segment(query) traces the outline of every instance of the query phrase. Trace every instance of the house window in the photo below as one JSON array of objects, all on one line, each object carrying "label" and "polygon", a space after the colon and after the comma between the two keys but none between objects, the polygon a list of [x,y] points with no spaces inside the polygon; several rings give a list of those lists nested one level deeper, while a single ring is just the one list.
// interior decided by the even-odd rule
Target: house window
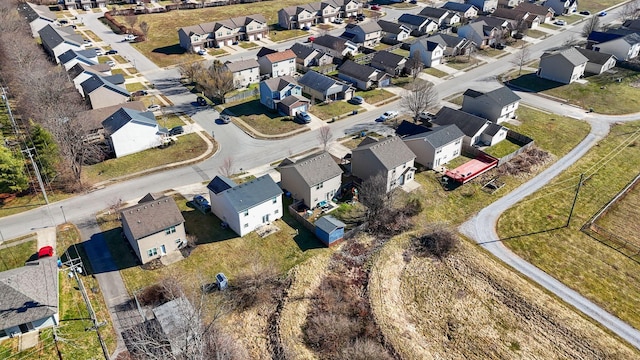
[{"label": "house window", "polygon": [[436,152],[436,154],[440,154],[442,151],[442,149],[438,149]]},{"label": "house window", "polygon": [[176,231],[175,225],[171,227],[166,229],[165,232],[168,236],[168,234],[175,233]]},{"label": "house window", "polygon": [[158,254],[157,249],[158,248],[152,248],[147,251],[147,255],[150,257],[155,256]]},{"label": "house window", "polygon": [[245,223],[244,226],[244,228],[248,228],[249,225],[247,224],[249,223]]},{"label": "house window", "polygon": [[1,330],[0,331],[0,338],[3,338],[8,336],[8,335],[4,329],[3,329]]},{"label": "house window", "polygon": [[248,216],[248,211],[247,209],[244,213],[244,216]]},{"label": "house window", "polygon": [[178,244],[182,243],[182,240],[181,239],[177,239],[176,238],[175,243]]},{"label": "house window", "polygon": [[278,214],[279,213],[279,209],[276,209],[274,212],[274,214]]},{"label": "house window", "polygon": [[321,183],[316,186],[316,190],[320,190],[319,189],[323,188],[323,183]]},{"label": "house window", "polygon": [[275,197],[272,199],[272,203],[275,204],[277,203],[277,197]]}]

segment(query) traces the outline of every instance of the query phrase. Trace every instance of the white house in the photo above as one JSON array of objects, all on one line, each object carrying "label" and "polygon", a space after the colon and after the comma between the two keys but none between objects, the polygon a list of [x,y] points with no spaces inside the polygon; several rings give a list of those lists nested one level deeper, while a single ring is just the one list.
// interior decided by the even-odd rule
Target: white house
[{"label": "white house", "polygon": [[571,47],[561,50],[546,52],[541,55],[537,76],[546,79],[566,84],[570,84],[583,76],[588,60],[587,58],[574,48]]},{"label": "white house", "polygon": [[547,0],[543,3],[545,7],[549,7],[553,9],[556,15],[571,14],[577,11],[578,0]]},{"label": "white house", "polygon": [[398,23],[404,25],[412,30],[416,30],[423,33],[432,33],[438,30],[438,23],[424,16],[405,13],[398,18]]},{"label": "white house", "polygon": [[590,47],[594,50],[607,54],[615,55],[616,59],[627,61],[638,57],[640,50],[640,34],[636,32],[631,32],[624,34],[620,34],[612,32],[601,33],[595,32],[589,35],[588,40],[590,43],[599,38],[595,35],[600,35],[607,40],[596,42]]},{"label": "white house", "polygon": [[347,24],[344,33],[340,36],[358,44],[362,44],[366,47],[373,47],[378,44],[381,38],[382,28],[375,22],[371,21],[366,23],[358,24]]},{"label": "white house", "polygon": [[268,174],[255,179],[238,185],[230,179],[223,176],[217,176],[207,185],[210,195],[212,212],[231,229],[241,237],[253,231],[259,227],[272,222],[282,217],[283,212],[282,197],[282,191]]},{"label": "white house", "polygon": [[327,151],[318,154],[314,154],[298,160],[285,159],[278,167],[281,177],[281,187],[289,192],[294,199],[303,201],[310,208],[316,207],[319,203],[331,201],[341,187],[341,182],[342,170]]},{"label": "white house", "polygon": [[518,108],[521,98],[506,86],[503,86],[488,92],[484,92],[471,89],[467,89],[463,94],[463,98],[462,111],[470,113],[487,119],[498,124],[502,122],[515,117],[515,113]]},{"label": "white house", "polygon": [[50,11],[49,7],[45,5],[38,5],[27,2],[18,4],[18,10],[21,16],[25,18],[31,27],[33,37],[37,37],[40,30],[48,25],[58,26],[60,25],[57,21],[57,17],[54,13]]},{"label": "white house", "polygon": [[352,152],[351,169],[353,175],[365,181],[370,178],[382,174],[386,178],[387,192],[405,184],[414,181],[415,168],[414,163],[416,156],[402,140],[396,136],[379,139],[369,137],[365,138]]},{"label": "white house", "polygon": [[454,25],[460,23],[461,19],[457,13],[443,8],[439,8],[427,6],[420,11],[419,15],[427,17],[438,23],[439,26],[450,25]]},{"label": "white house", "polygon": [[245,87],[251,84],[260,82],[260,78],[259,63],[254,59],[246,59],[248,60],[232,61],[227,61],[224,65],[226,69],[232,73],[234,85],[238,88]]},{"label": "white house", "polygon": [[444,54],[445,47],[439,43],[435,42],[429,41],[429,38],[423,38],[413,43],[410,47],[410,57],[414,59],[419,55],[422,62],[426,67],[431,67],[435,66],[440,65],[442,58]]},{"label": "white house", "polygon": [[431,129],[425,128],[425,132],[408,136],[403,138],[404,143],[409,147],[416,156],[416,162],[430,169],[437,168],[445,164],[460,155],[464,133],[454,124],[436,127]]},{"label": "white house", "polygon": [[475,18],[478,14],[478,9],[471,4],[467,4],[450,1],[441,6],[442,8],[458,13],[464,19],[470,19]]},{"label": "white house", "polygon": [[122,107],[102,122],[103,127],[108,141],[115,153],[116,157],[120,157],[156,147],[162,144],[162,135],[158,124],[152,112],[140,111]]},{"label": "white house", "polygon": [[492,10],[496,9],[498,6],[498,0],[465,0],[464,2],[471,5],[475,6],[478,10],[480,12],[489,12]]},{"label": "white house", "polygon": [[606,71],[616,66],[616,57],[613,55],[605,53],[587,49],[575,47],[579,52],[588,59],[587,64],[585,68],[585,73],[596,74],[601,74]]},{"label": "white house", "polygon": [[487,146],[492,146],[505,139],[508,131],[505,127],[492,122],[486,119],[463,111],[454,109],[447,107],[443,107],[438,112],[432,122],[437,125],[456,125],[464,134],[463,145],[470,146],[480,145]]},{"label": "white house", "polygon": [[[25,263],[25,266],[0,272],[0,305],[2,309],[0,319],[0,342],[11,337],[19,337],[24,334],[59,325],[59,306],[57,257],[45,257]],[[37,334],[33,336],[37,339]]]},{"label": "white house", "polygon": [[383,20],[378,20],[378,24],[382,30],[381,35],[383,39],[392,41],[404,41],[410,36],[411,30],[410,28],[404,25],[389,21]]},{"label": "white house", "polygon": [[51,25],[45,25],[38,33],[41,39],[42,45],[46,53],[57,63],[59,63],[58,56],[69,50],[75,50],[77,51],[85,49],[84,41],[81,35],[76,34],[74,29],[71,27],[65,27],[55,28]]},{"label": "white house", "polygon": [[275,78],[276,77],[288,75],[293,76],[296,72],[296,56],[294,52],[289,49],[283,51],[271,53],[258,58],[257,62],[260,64],[260,74],[265,74]]},{"label": "white house", "polygon": [[326,53],[330,54],[332,56],[337,58],[341,58],[349,53],[353,55],[358,55],[358,46],[353,42],[343,38],[337,37],[330,35],[321,35],[323,36],[316,37],[312,43],[312,48],[321,50]]}]

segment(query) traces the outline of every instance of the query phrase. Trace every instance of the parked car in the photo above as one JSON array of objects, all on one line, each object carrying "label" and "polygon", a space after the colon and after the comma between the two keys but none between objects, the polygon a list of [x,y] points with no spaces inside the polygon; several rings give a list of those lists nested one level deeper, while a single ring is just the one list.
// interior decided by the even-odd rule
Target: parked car
[{"label": "parked car", "polygon": [[156,111],[160,110],[161,106],[157,104],[154,104],[150,105],[147,109],[147,111]]},{"label": "parked car", "polygon": [[149,95],[148,94],[148,91],[144,90],[139,90],[134,92],[133,91],[132,96],[136,97]]},{"label": "parked car", "polygon": [[238,41],[234,41],[233,40],[232,45],[239,45],[239,42]]},{"label": "parked car", "polygon": [[397,115],[398,117],[398,112],[394,110],[390,110],[383,113],[377,120],[377,121],[382,122],[395,118]]},{"label": "parked car", "polygon": [[197,53],[200,55],[206,55],[207,51],[206,53],[206,50],[202,49],[199,49]]},{"label": "parked car", "polygon": [[341,18],[336,18],[333,22],[336,24],[340,24],[344,23],[344,20]]},{"label": "parked car", "polygon": [[170,135],[172,136],[182,134],[184,133],[184,130],[182,126],[177,126],[170,129],[169,134]]},{"label": "parked car", "polygon": [[554,22],[555,25],[562,26],[566,25],[566,21],[564,20],[558,20]]},{"label": "parked car", "polygon": [[421,112],[418,117],[419,117],[420,120],[425,121],[429,121],[433,119],[434,117],[434,115],[430,113],[426,112]]},{"label": "parked car", "polygon": [[359,105],[364,103],[364,98],[363,98],[360,96],[354,96],[353,98],[348,101],[352,104]]},{"label": "parked car", "polygon": [[501,50],[505,49],[506,46],[503,44],[499,43],[495,43],[490,46],[496,49]]},{"label": "parked car", "polygon": [[230,123],[231,121],[231,117],[228,115],[224,114],[220,114],[220,115],[219,119],[221,123],[226,124]]},{"label": "parked car", "polygon": [[111,67],[113,67],[117,64],[114,61],[110,60],[108,61],[106,61],[105,65],[106,64]]},{"label": "parked car", "polygon": [[381,10],[381,6],[377,5],[372,5],[371,7],[371,11],[372,10],[378,11]]},{"label": "parked car", "polygon": [[308,38],[308,42],[312,42],[315,41],[315,37],[311,36],[309,37]]},{"label": "parked car", "polygon": [[602,11],[597,15],[600,17],[602,17],[607,16],[607,12],[606,11]]},{"label": "parked car", "polygon": [[118,53],[118,51],[113,49],[111,49],[107,51],[106,54],[107,55],[114,55]]},{"label": "parked car", "polygon": [[307,124],[311,122],[311,117],[305,112],[301,112],[303,111],[296,113],[295,118],[296,121],[303,124]]},{"label": "parked car", "polygon": [[197,100],[198,105],[202,106],[206,106],[207,104],[207,102],[205,98],[201,96],[198,96],[196,102]]},{"label": "parked car", "polygon": [[365,21],[363,20],[367,17],[363,14],[357,14],[356,19],[358,21]]},{"label": "parked car", "polygon": [[52,257],[54,252],[53,247],[49,246],[45,246],[41,248],[40,248],[38,252],[38,259],[45,257]]},{"label": "parked car", "polygon": [[310,27],[308,26],[304,26],[302,29],[302,30],[307,31],[311,30],[310,29]]},{"label": "parked car", "polygon": [[208,200],[203,196],[201,195],[198,195],[194,196],[193,201],[196,205],[197,206],[205,212],[209,212],[211,211],[211,207]]},{"label": "parked car", "polygon": [[136,36],[132,34],[127,34],[126,36],[125,34],[124,41],[134,41],[136,38]]},{"label": "parked car", "polygon": [[588,11],[581,11],[580,14],[585,15],[590,15],[592,14]]},{"label": "parked car", "polygon": [[417,0],[411,0],[410,3],[413,4],[417,4]]}]

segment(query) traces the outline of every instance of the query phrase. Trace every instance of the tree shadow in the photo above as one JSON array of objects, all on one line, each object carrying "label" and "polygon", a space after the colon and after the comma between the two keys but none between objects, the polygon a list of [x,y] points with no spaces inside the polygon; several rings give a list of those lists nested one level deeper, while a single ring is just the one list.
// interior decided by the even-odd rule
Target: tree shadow
[{"label": "tree shadow", "polygon": [[123,235],[121,227],[116,228],[92,235],[89,240],[83,242],[83,246],[92,268],[91,273],[96,274],[126,269],[140,265],[138,258],[127,240]]},{"label": "tree shadow", "polygon": [[178,55],[186,53],[186,50],[183,48],[178,44],[173,44],[173,45],[157,48],[152,50],[152,52],[156,53],[160,53],[166,55]]}]

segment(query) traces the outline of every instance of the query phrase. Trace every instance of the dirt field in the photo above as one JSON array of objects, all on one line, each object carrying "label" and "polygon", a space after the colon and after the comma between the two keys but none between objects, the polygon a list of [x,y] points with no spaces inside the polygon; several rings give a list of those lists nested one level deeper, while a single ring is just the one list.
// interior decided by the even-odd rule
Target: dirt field
[{"label": "dirt field", "polygon": [[597,220],[596,224],[610,232],[640,248],[640,186],[638,181],[629,192],[615,202],[609,209],[606,214]]},{"label": "dirt field", "polygon": [[476,246],[463,241],[458,252],[442,262],[428,258],[412,257],[409,262],[403,261],[403,252],[409,241],[405,238],[392,241],[383,249],[373,267],[369,285],[370,296],[376,319],[387,337],[405,359],[477,359],[496,358],[505,359],[520,358],[559,359],[637,359],[640,354],[621,341],[612,337],[572,310],[532,285],[494,260]]}]

